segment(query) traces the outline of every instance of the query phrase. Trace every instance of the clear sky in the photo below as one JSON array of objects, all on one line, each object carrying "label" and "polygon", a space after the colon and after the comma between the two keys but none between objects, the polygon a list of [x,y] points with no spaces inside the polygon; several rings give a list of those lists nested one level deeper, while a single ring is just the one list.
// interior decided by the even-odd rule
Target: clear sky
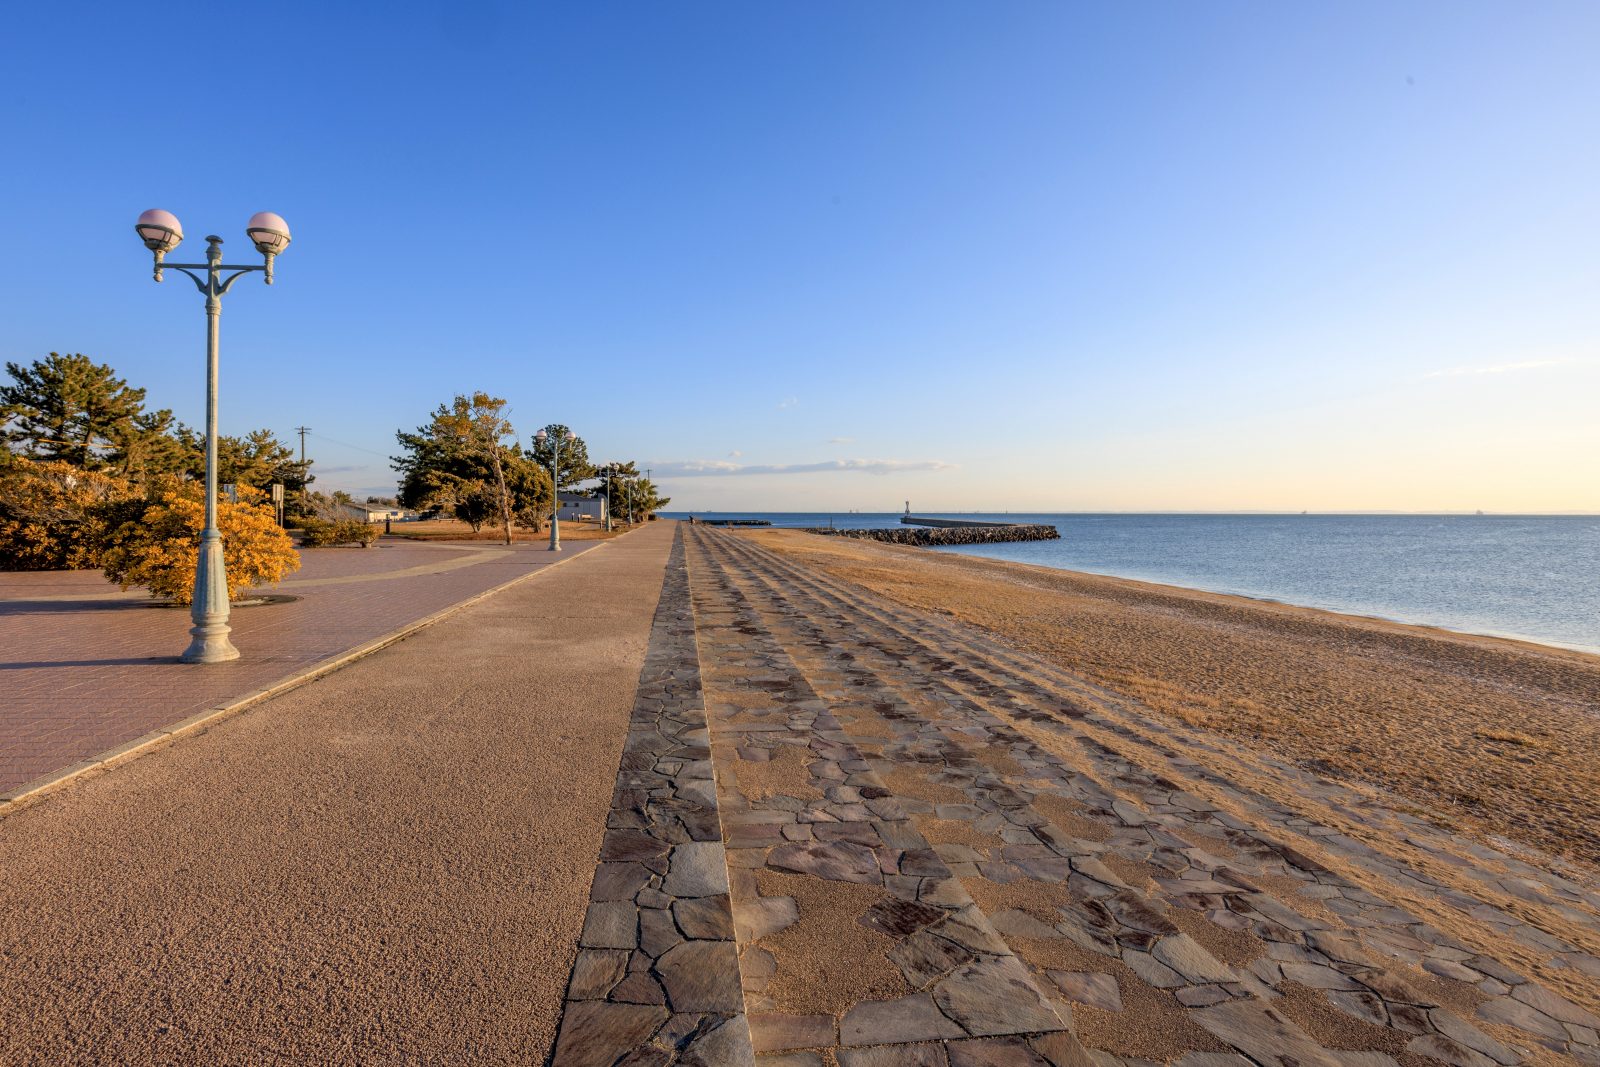
[{"label": "clear sky", "polygon": [[258,209],[283,214],[295,232],[272,289],[243,280],[223,306],[223,432],[307,425],[320,488],[389,490],[394,434],[455,393],[483,389],[509,398],[519,430],[565,421],[587,438],[594,458],[638,458],[685,509],[918,510],[1375,509],[1600,510],[1600,4],[995,3],[435,4],[15,5],[7,11],[0,92],[6,255],[0,258],[0,359],[78,350],[108,363],[192,425],[203,417],[203,305],[181,275],[156,287],[131,222],[147,206],[175,211],[189,236],[175,258],[198,259],[209,231],[226,237],[230,259],[253,260],[242,225]]}]

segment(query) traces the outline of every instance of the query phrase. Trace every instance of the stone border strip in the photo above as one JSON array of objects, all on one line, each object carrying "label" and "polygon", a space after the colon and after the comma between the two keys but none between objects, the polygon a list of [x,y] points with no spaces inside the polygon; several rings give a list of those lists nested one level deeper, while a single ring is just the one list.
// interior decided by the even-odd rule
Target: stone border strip
[{"label": "stone border strip", "polygon": [[681,527],[669,556],[582,931],[550,1067],[667,1067],[721,1067],[754,1062],[739,975],[725,853],[717,803]]},{"label": "stone border strip", "polygon": [[55,772],[23,784],[0,795],[0,818],[29,806],[40,797],[89,774],[109,768],[201,728],[215,724],[232,715],[326,675],[382,649],[486,599],[609,543],[603,540],[590,548],[544,565],[396,629],[349,650],[324,659],[267,686],[150,732]]}]

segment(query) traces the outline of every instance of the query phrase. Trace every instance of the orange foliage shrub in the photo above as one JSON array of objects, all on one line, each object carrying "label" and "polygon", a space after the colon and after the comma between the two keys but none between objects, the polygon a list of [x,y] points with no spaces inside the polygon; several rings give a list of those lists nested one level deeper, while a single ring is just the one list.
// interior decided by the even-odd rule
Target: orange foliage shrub
[{"label": "orange foliage shrub", "polygon": [[[129,517],[109,533],[102,562],[107,578],[125,589],[135,586],[147,587],[153,596],[163,596],[183,605],[191,602],[204,519],[203,490],[198,484],[165,480],[152,488],[146,508],[136,517]],[[300,559],[288,535],[276,525],[271,508],[263,503],[264,493],[241,485],[237,504],[222,499],[218,505],[218,526],[223,539],[225,568],[230,599],[241,599],[251,587],[275,583],[300,566]]]},{"label": "orange foliage shrub", "polygon": [[106,505],[132,497],[133,491],[126,481],[59,461],[32,461],[17,459],[0,468],[0,570],[53,570],[98,567],[106,526],[103,512]]}]

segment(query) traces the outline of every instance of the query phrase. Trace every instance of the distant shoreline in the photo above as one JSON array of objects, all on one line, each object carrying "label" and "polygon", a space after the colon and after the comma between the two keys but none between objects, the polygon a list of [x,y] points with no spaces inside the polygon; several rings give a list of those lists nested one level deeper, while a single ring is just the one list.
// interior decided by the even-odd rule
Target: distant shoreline
[{"label": "distant shoreline", "polygon": [[[1032,543],[936,547],[935,551],[974,555],[1071,572],[1124,578],[1440,629],[1527,642],[1593,654],[1600,653],[1600,624],[1592,610],[1600,600],[1600,575],[1591,563],[1600,548],[1600,520],[1587,516],[1322,515],[1087,513],[1052,515],[1017,513],[971,513],[963,519],[1055,526],[1062,538]],[[902,513],[827,515],[793,512],[761,514],[777,528],[902,529]]]},{"label": "distant shoreline", "polygon": [[[1434,511],[1368,510],[1213,510],[1071,511],[997,511],[921,509],[918,514],[937,517],[994,516],[1080,517],[1085,516],[1300,516],[1375,517],[1560,518],[1600,518],[1600,510],[1572,510],[1549,512],[1478,511],[1470,510]],[[903,512],[826,511],[712,511],[661,511],[662,518],[686,519],[692,516],[766,517],[830,515],[840,519],[853,515],[868,518],[897,517]]]},{"label": "distant shoreline", "polygon": [[[1053,574],[1070,575],[1090,579],[1104,579],[1176,594],[1193,593],[1237,599],[1253,603],[1328,615],[1338,619],[1375,622],[1439,633],[1454,637],[1477,638],[1577,653],[1600,658],[1600,647],[1552,640],[1523,634],[1466,629],[1438,623],[1422,622],[1380,614],[1340,610],[1236,590],[1208,588],[1194,585],[1186,585],[1097,571],[1062,568],[1002,559],[977,553],[960,553],[965,557],[982,559],[1011,566],[1026,567]],[[927,551],[939,553],[941,549],[935,548]]]}]

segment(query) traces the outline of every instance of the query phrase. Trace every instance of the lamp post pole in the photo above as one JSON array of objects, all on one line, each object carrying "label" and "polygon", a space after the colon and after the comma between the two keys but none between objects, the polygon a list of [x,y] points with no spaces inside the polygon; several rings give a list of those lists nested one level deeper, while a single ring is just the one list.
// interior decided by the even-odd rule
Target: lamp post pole
[{"label": "lamp post pole", "polygon": [[164,268],[176,269],[189,276],[205,299],[207,322],[206,417],[204,525],[200,538],[191,609],[191,642],[180,658],[188,663],[215,663],[235,660],[240,654],[230,641],[230,606],[222,538],[218,526],[218,416],[219,328],[221,299],[242,275],[261,270],[266,284],[272,284],[274,258],[291,242],[287,224],[274,213],[257,213],[247,225],[247,232],[264,258],[264,265],[227,265],[222,263],[222,238],[209,234],[205,264],[164,264],[164,256],[182,241],[181,224],[169,213],[153,209],[142,214],[134,227],[154,257],[154,280],[161,282]]},{"label": "lamp post pole", "polygon": [[549,551],[560,551],[559,526],[559,453],[560,443],[558,438],[552,441],[552,463],[553,509],[550,536]]},{"label": "lamp post pole", "polygon": [[606,472],[605,517],[605,528],[608,533],[613,532],[612,510],[611,505],[613,476],[614,478],[614,464],[608,464]]},{"label": "lamp post pole", "polygon": [[576,439],[574,434],[569,431],[562,433],[550,433],[548,427],[538,431],[534,436],[540,446],[548,442],[551,446],[551,463],[553,504],[549,551],[560,551],[559,528],[559,450],[562,443],[571,443]]}]

